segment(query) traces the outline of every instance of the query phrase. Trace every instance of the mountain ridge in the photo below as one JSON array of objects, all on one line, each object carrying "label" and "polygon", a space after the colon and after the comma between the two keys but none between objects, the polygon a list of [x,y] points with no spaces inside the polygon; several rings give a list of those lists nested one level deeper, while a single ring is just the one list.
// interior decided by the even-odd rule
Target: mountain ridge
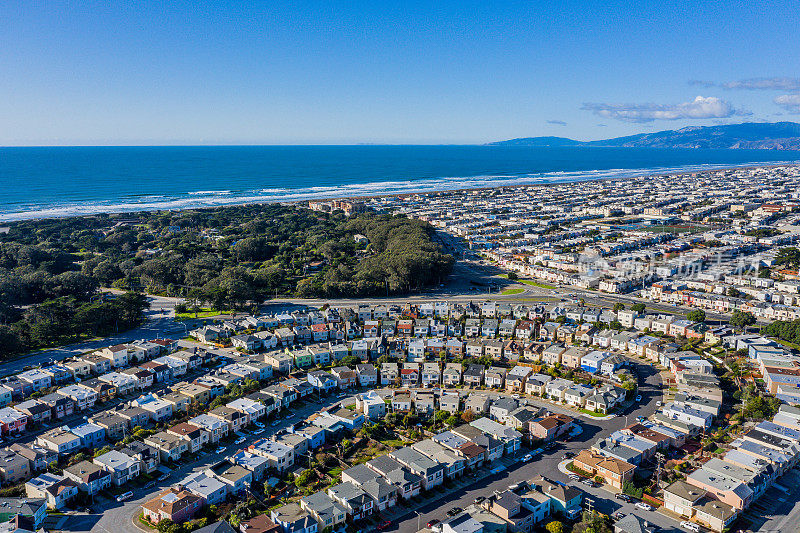
[{"label": "mountain ridge", "polygon": [[716,126],[689,126],[675,130],[668,130],[593,141],[580,141],[563,137],[552,136],[519,138],[487,143],[492,146],[527,146],[550,147],[582,146],[587,147],[638,147],[661,148],[722,149],[759,149],[782,150],[800,150],[800,124],[793,122],[777,122],[775,123],[746,123]]}]

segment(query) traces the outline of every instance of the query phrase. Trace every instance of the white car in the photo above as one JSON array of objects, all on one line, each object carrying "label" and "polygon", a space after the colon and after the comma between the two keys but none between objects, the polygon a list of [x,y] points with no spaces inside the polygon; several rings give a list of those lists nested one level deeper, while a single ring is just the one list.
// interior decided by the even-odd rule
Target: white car
[{"label": "white car", "polygon": [[260,428],[258,429],[253,431],[252,434],[257,435],[258,435],[262,434],[265,430],[264,428]]},{"label": "white car", "polygon": [[634,506],[637,508],[644,511],[652,511],[653,509],[651,506],[643,502],[639,502]]},{"label": "white car", "polygon": [[243,443],[247,440],[246,439],[245,437],[241,437],[237,439],[236,438],[235,444],[238,445]]},{"label": "white car", "polygon": [[532,460],[533,458],[531,454],[527,454],[522,458],[523,462],[528,462]]},{"label": "white car", "polygon": [[574,474],[569,474],[568,477],[573,480],[575,481],[579,481],[581,479],[578,475]]},{"label": "white car", "polygon": [[680,523],[680,527],[687,530],[697,533],[701,532],[700,531],[700,527],[699,525],[692,522],[687,521],[683,521]]},{"label": "white car", "polygon": [[662,402],[661,401],[657,401],[656,404],[656,406],[660,407],[662,406]]},{"label": "white car", "polygon": [[259,422],[254,422],[254,425],[258,427],[259,428],[263,428],[266,426],[263,423]]},{"label": "white car", "polygon": [[220,446],[214,451],[217,453],[224,453],[226,450],[226,448],[222,446]]}]

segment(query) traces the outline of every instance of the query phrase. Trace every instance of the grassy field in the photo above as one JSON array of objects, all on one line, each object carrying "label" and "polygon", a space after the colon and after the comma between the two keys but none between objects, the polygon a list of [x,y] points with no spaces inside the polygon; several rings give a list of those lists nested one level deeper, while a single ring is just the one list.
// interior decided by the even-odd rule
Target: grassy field
[{"label": "grassy field", "polygon": [[521,279],[517,282],[527,285],[547,289],[555,289],[556,287],[552,285],[531,280],[525,279]]},{"label": "grassy field", "polygon": [[180,320],[184,320],[198,318],[208,318],[224,314],[229,314],[231,311],[216,311],[209,308],[200,308],[197,313],[192,312],[180,313],[176,313],[176,319]]},{"label": "grassy field", "polygon": [[520,294],[524,292],[524,289],[520,288],[509,288],[511,289],[506,289],[501,292],[502,295],[513,295]]},{"label": "grassy field", "polygon": [[705,231],[709,229],[707,226],[697,225],[656,225],[654,226],[642,226],[641,230],[657,233],[695,233]]}]

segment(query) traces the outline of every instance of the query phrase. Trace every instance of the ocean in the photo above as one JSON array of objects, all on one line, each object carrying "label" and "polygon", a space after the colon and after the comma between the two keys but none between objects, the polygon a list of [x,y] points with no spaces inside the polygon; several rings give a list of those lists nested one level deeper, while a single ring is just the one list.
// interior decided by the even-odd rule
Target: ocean
[{"label": "ocean", "polygon": [[492,146],[198,146],[176,147],[0,147],[0,179],[3,195],[0,205],[0,221],[148,210],[160,210],[352,196],[385,195],[413,192],[599,179],[738,166],[800,161],[800,152],[790,151],[617,148]]}]

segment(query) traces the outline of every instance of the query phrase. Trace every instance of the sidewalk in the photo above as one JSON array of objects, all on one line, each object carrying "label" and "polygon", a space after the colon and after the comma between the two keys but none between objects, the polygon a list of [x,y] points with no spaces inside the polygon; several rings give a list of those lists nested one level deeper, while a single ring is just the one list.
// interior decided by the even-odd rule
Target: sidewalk
[{"label": "sidewalk", "polygon": [[[470,473],[464,475],[450,482],[450,486],[445,488],[443,492],[434,489],[418,496],[428,503],[445,499],[454,492],[467,488],[474,488],[476,481],[488,474],[490,470],[487,466],[483,466],[478,469]],[[413,498],[410,500],[401,500],[398,504],[391,508],[381,511],[381,515],[386,519],[392,521],[413,512],[415,507],[418,505]],[[507,468],[519,462],[519,457],[511,456],[505,456],[493,462],[490,466],[493,468],[501,465]]]}]

